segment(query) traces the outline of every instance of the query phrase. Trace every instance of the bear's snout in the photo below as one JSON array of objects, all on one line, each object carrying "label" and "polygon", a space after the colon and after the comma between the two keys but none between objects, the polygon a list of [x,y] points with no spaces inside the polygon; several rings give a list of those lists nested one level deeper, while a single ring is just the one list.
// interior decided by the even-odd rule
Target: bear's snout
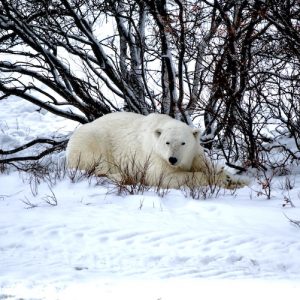
[{"label": "bear's snout", "polygon": [[175,157],[169,157],[169,161],[171,165],[175,165],[177,162],[177,158]]}]

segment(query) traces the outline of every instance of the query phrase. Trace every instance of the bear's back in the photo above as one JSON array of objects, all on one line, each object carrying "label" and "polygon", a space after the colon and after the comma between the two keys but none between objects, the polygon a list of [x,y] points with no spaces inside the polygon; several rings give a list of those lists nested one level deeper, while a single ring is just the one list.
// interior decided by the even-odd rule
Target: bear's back
[{"label": "bear's back", "polygon": [[112,125],[117,127],[122,125],[131,123],[145,117],[142,115],[130,112],[114,112],[101,117],[97,119],[90,123],[93,126],[103,125],[107,125],[111,126]]}]

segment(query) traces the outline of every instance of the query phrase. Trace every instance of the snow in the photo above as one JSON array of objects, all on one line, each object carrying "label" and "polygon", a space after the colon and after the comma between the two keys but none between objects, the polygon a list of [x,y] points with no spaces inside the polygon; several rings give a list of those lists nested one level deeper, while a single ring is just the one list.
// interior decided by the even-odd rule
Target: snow
[{"label": "snow", "polygon": [[[217,197],[197,200],[186,197],[182,191],[170,190],[162,198],[152,190],[136,195],[117,195],[115,188],[108,183],[101,184],[95,179],[83,179],[73,182],[66,176],[51,186],[46,180],[38,184],[28,175],[12,171],[0,175],[0,299],[22,299],[26,300],[49,299],[75,300],[84,299],[147,299],[151,300],[202,299],[271,299],[294,298],[300,290],[300,228],[287,219],[300,220],[300,175],[293,175],[294,188],[288,191],[283,188],[285,177],[275,177],[272,181],[271,199],[258,193],[262,189],[255,181],[251,187],[246,187],[235,192],[221,191]],[[0,133],[1,149],[7,150],[37,137],[60,136],[71,132],[78,124],[65,120],[44,111],[40,112],[35,106],[19,98],[0,101]],[[283,206],[285,197],[289,198],[295,206],[288,205]],[[63,153],[53,157],[61,160]]]}]

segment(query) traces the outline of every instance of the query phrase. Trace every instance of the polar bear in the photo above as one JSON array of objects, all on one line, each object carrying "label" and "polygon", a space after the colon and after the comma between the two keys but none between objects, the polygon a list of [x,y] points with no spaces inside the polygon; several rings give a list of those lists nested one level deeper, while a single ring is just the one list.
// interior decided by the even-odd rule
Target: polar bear
[{"label": "polar bear", "polygon": [[66,153],[68,167],[83,170],[92,170],[97,176],[106,176],[112,179],[125,182],[139,181],[151,186],[159,186],[165,188],[179,188],[183,186],[191,187],[215,184],[227,188],[235,188],[245,186],[244,182],[237,179],[220,168],[216,168],[206,156],[200,142],[200,134],[199,129],[194,129],[182,122],[162,114],[150,114],[146,116],[128,112],[115,112],[99,118],[90,123],[84,125],[75,130],[68,143]]}]

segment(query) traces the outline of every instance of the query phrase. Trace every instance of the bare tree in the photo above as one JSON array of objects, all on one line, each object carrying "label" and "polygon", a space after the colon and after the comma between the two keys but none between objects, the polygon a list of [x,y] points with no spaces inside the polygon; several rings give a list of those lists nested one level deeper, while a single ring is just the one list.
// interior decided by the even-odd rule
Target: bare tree
[{"label": "bare tree", "polygon": [[[164,113],[192,125],[196,117],[203,129],[202,144],[209,149],[220,148],[228,164],[242,170],[249,167],[268,168],[268,154],[275,147],[283,147],[287,156],[298,160],[298,154],[280,144],[278,136],[285,134],[293,137],[299,150],[300,125],[299,114],[299,21],[299,1],[246,0],[203,0],[199,1],[179,0],[123,0],[119,1],[81,0],[0,0],[0,100],[15,95],[33,103],[53,113],[84,124],[110,112],[125,110],[147,115],[152,112]],[[276,124],[278,135],[266,135],[269,126]],[[59,146],[53,141],[49,144],[54,151],[64,146],[66,141],[60,141]]]},{"label": "bare tree", "polygon": [[[296,28],[299,24],[299,3],[286,1],[279,3],[264,1],[234,1],[226,3],[216,1],[210,4],[215,9],[222,20],[218,30],[215,34],[211,50],[215,55],[208,63],[206,84],[210,86],[209,98],[199,101],[200,111],[204,111],[205,133],[203,141],[210,149],[214,143],[220,147],[229,165],[242,170],[241,166],[235,166],[235,162],[242,160],[245,167],[251,166],[265,169],[269,163],[268,152],[279,146],[278,139],[279,134],[272,137],[265,135],[270,126],[276,125],[294,137],[297,145],[299,140],[297,134],[298,115],[297,105],[299,97],[299,66],[295,49],[289,49],[288,44],[297,38],[295,34]],[[285,19],[275,13],[282,5],[285,9],[289,8],[290,14],[288,18],[293,21],[287,26],[292,33],[288,38],[285,34],[286,43],[277,23]],[[280,147],[295,159],[299,156],[281,144]]]}]

